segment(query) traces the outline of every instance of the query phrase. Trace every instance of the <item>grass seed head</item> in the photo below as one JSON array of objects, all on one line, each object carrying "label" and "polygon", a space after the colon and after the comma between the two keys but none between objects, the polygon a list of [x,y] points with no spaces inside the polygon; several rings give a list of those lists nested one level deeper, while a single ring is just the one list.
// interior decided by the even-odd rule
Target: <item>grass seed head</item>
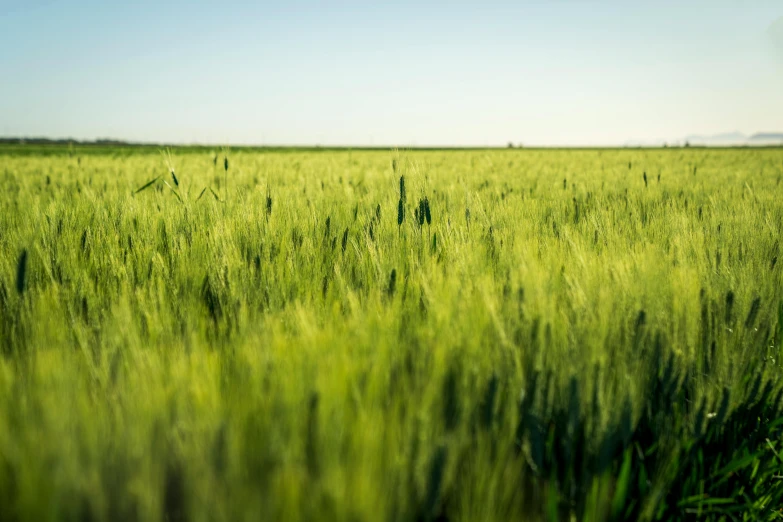
[{"label": "grass seed head", "polygon": [[27,278],[28,258],[28,254],[27,249],[23,249],[18,260],[17,266],[16,283],[16,290],[19,295],[23,295],[27,287]]},{"label": "grass seed head", "polygon": [[394,295],[396,288],[396,284],[397,274],[396,269],[392,269],[391,273],[390,274],[389,282],[387,290],[387,292],[390,297]]},{"label": "grass seed head", "polygon": [[745,328],[747,329],[752,328],[755,323],[760,307],[761,301],[760,297],[756,297],[752,302],[748,315],[745,322]]},{"label": "grass seed head", "polygon": [[306,442],[305,449],[307,470],[312,477],[317,477],[320,473],[320,460],[318,448],[319,431],[319,396],[318,392],[313,392],[309,400],[307,419]]},{"label": "grass seed head", "polygon": [[733,308],[735,300],[735,296],[733,291],[729,290],[725,297],[725,321],[727,325],[731,325],[733,321]]},{"label": "grass seed head", "polygon": [[640,310],[637,315],[637,317],[635,323],[635,328],[637,331],[644,327],[646,323],[646,313],[644,310]]}]

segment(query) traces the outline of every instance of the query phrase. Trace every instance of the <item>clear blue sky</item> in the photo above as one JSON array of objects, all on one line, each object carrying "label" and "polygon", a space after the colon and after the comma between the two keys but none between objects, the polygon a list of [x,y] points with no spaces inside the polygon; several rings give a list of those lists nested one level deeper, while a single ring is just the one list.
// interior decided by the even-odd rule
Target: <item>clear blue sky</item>
[{"label": "clear blue sky", "polygon": [[532,145],[620,144],[629,141],[674,140],[688,135],[730,132],[783,131],[783,1],[667,1],[407,2],[187,2],[55,0],[0,0],[0,135],[93,138],[109,137],[145,141],[276,144],[495,145],[510,141]]}]

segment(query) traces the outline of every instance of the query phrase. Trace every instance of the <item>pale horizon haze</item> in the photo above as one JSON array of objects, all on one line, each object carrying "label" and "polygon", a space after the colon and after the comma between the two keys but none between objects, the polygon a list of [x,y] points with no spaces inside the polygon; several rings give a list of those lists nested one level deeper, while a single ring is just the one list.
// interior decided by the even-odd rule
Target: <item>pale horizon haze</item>
[{"label": "pale horizon haze", "polygon": [[533,146],[610,145],[672,141],[696,134],[783,132],[783,1],[647,2],[577,1],[527,2],[310,2],[116,2],[37,0],[0,2],[0,137],[107,138],[144,142],[276,145],[495,146],[511,143]]}]

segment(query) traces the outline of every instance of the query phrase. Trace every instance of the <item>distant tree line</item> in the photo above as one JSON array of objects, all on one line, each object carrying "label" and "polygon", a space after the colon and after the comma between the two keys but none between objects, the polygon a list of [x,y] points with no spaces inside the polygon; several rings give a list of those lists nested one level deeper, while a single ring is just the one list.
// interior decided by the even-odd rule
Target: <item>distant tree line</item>
[{"label": "distant tree line", "polygon": [[133,145],[133,143],[125,141],[112,139],[108,139],[86,140],[86,141],[70,139],[59,139],[41,138],[35,137],[31,138],[9,137],[0,137],[0,144],[20,144],[43,145],[51,144],[52,145],[66,145],[70,144],[77,145],[99,145],[103,146],[110,145],[114,146],[125,145]]}]

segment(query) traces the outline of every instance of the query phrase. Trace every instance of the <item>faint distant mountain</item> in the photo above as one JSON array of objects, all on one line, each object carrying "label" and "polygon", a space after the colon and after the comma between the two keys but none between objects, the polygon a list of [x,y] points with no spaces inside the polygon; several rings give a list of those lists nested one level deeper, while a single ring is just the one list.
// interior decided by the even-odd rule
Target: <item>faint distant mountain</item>
[{"label": "faint distant mountain", "polygon": [[738,132],[730,132],[726,133],[711,135],[694,135],[688,136],[683,140],[691,145],[721,146],[742,145],[747,143],[749,138],[745,134]]},{"label": "faint distant mountain", "polygon": [[712,147],[739,147],[762,146],[783,146],[783,132],[762,132],[749,135],[737,131],[710,135],[690,135],[682,139],[669,141],[659,140],[639,140],[627,141],[622,145],[626,147],[663,147],[672,146],[676,147],[689,146]]},{"label": "faint distant mountain", "polygon": [[740,132],[733,132],[711,135],[692,135],[687,137],[682,141],[691,145],[702,146],[745,146],[774,145],[783,144],[783,133],[766,132],[762,133],[758,133],[748,136]]},{"label": "faint distant mountain", "polygon": [[757,133],[749,138],[749,142],[755,144],[783,144],[783,133]]}]

